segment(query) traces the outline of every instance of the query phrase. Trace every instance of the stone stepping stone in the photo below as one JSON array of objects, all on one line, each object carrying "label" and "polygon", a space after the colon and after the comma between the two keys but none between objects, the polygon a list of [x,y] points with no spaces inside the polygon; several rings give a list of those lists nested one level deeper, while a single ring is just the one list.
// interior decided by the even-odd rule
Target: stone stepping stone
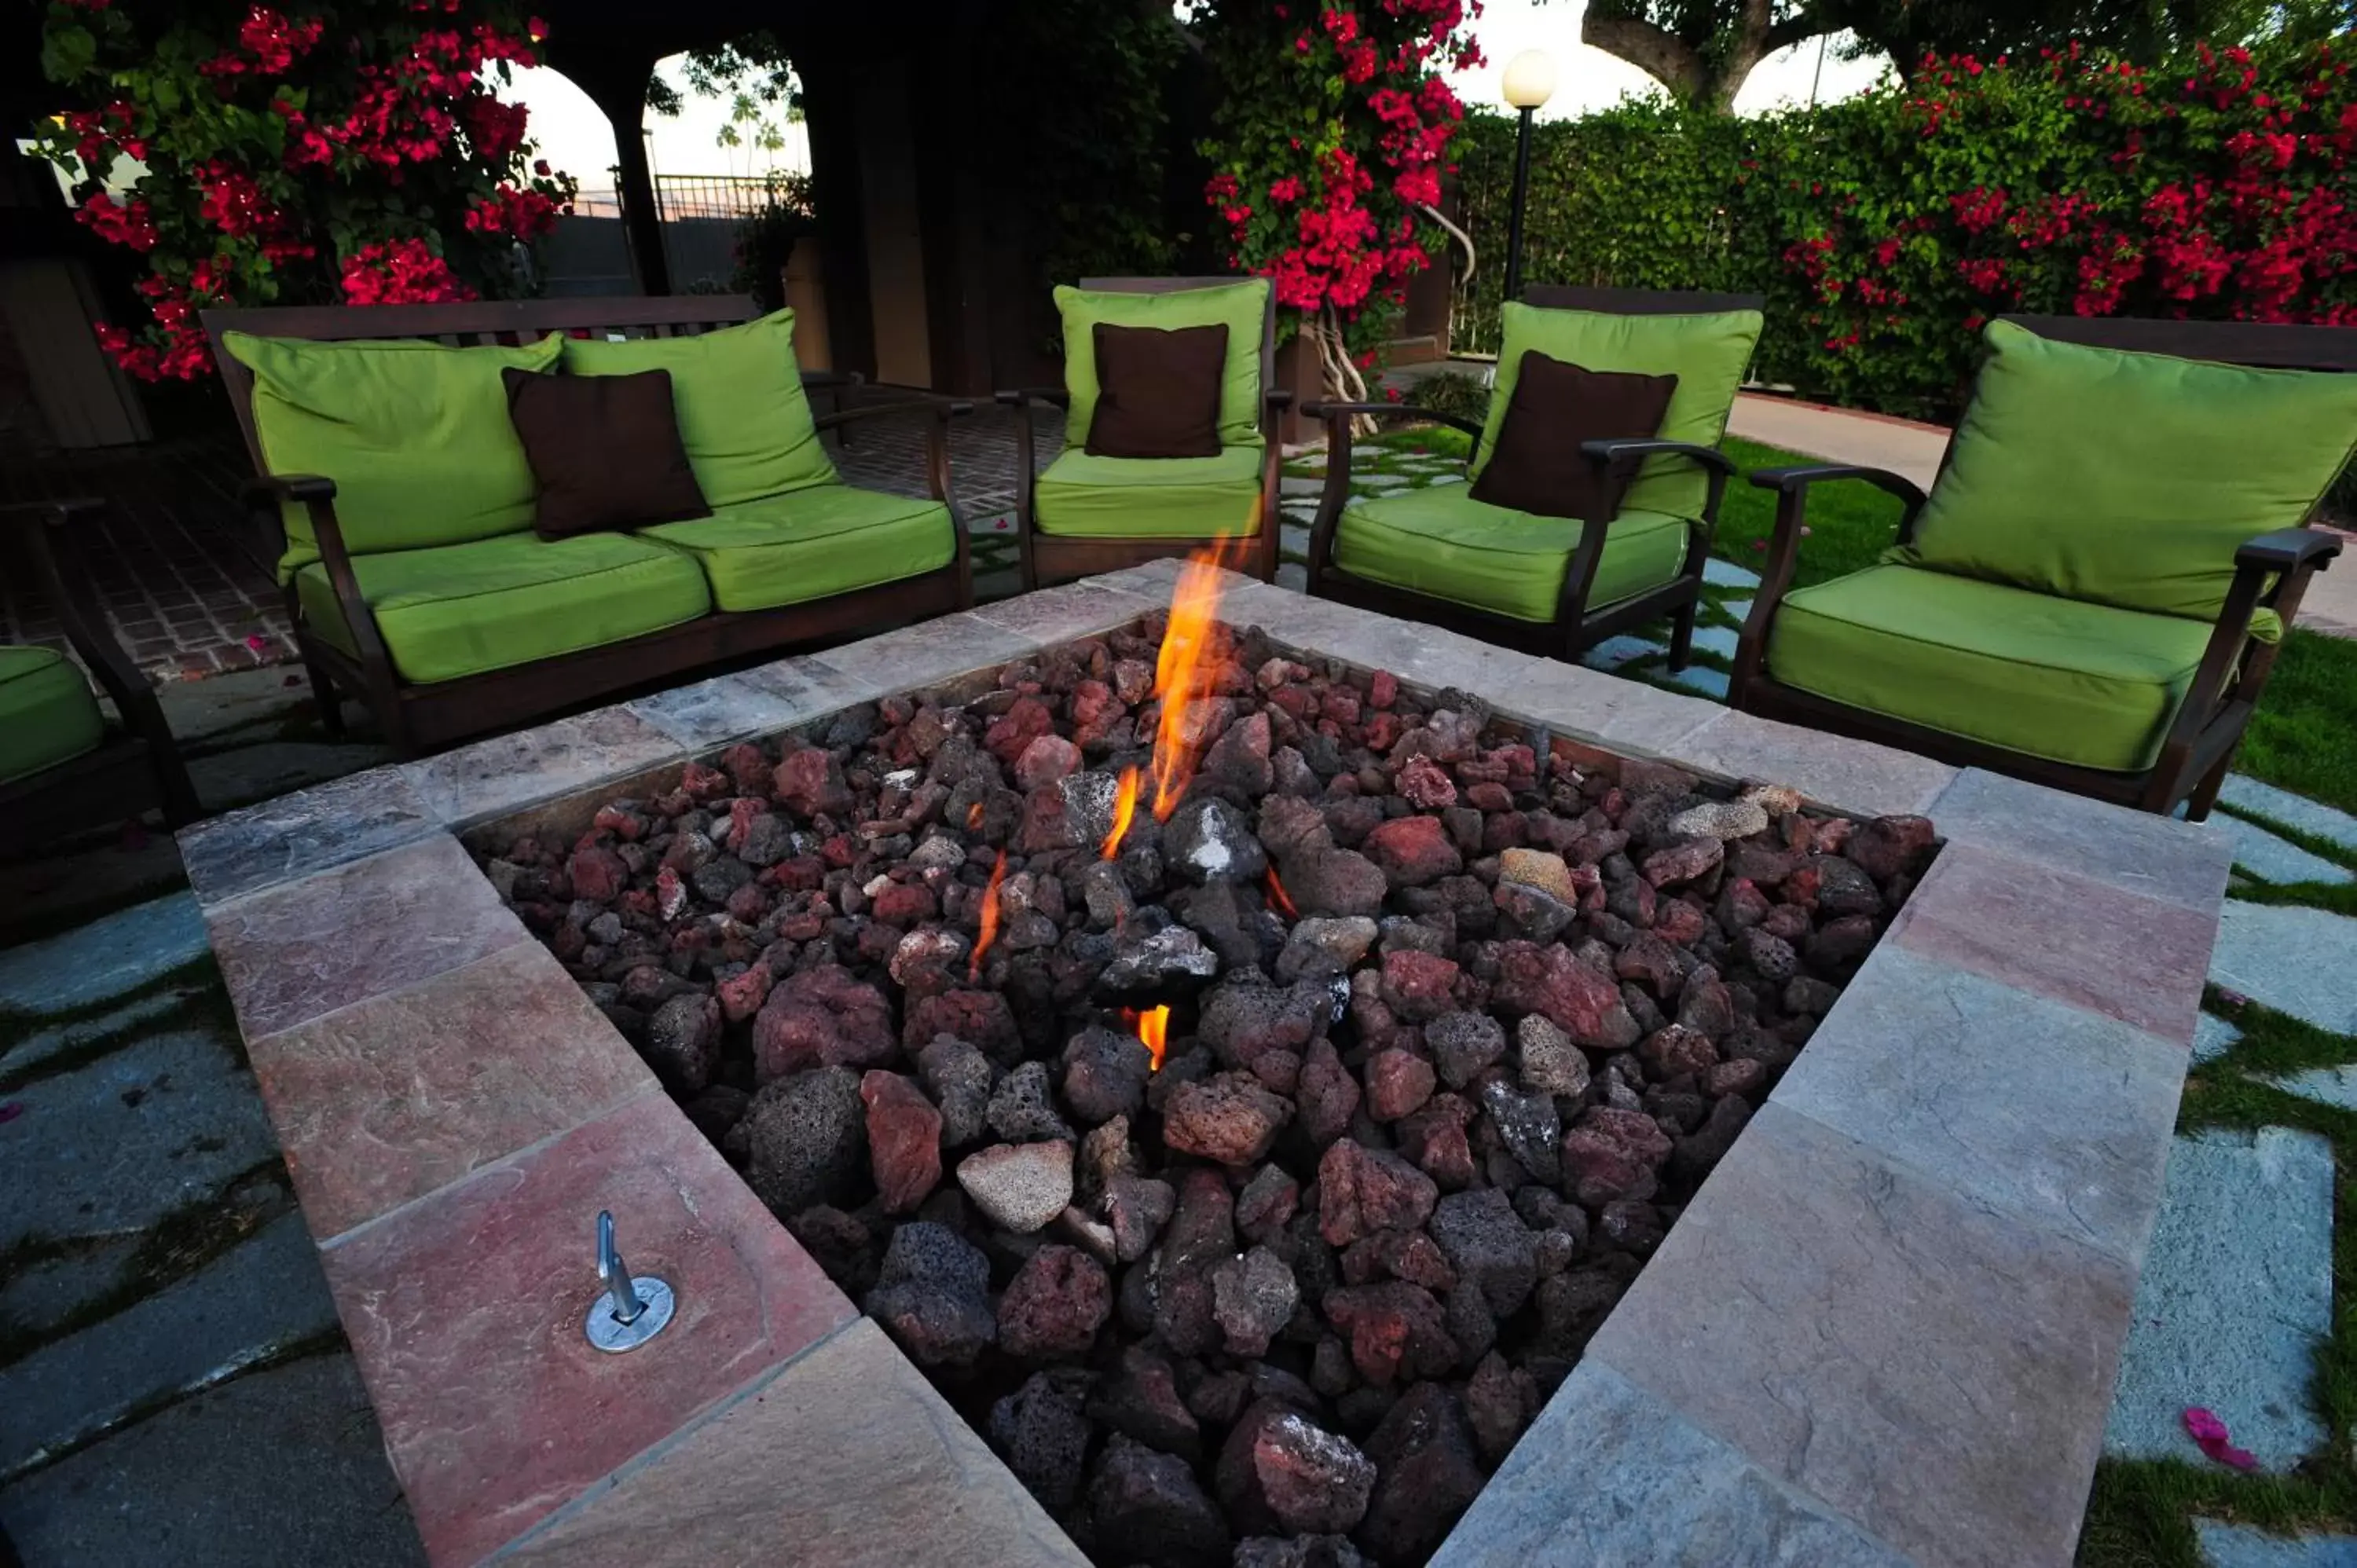
[{"label": "stone stepping stone", "polygon": [[2345,885],[2357,880],[2357,874],[2293,843],[2258,825],[2221,811],[2210,820],[2222,828],[2233,841],[2236,867],[2266,882],[2278,885],[2302,883]]},{"label": "stone stepping stone", "polygon": [[125,1237],[101,1242],[22,1269],[12,1278],[0,1281],[0,1320],[15,1330],[36,1335],[48,1335],[70,1317],[113,1292],[141,1244],[135,1238]]},{"label": "stone stepping stone", "polygon": [[0,1492],[0,1509],[15,1545],[29,1563],[128,1563],[169,1560],[178,1568],[235,1568],[327,1564],[341,1568],[424,1568],[425,1553],[384,1455],[383,1438],[350,1355],[311,1356],[242,1377],[134,1425]]},{"label": "stone stepping stone", "polygon": [[2357,919],[2309,908],[2257,904],[2229,898],[2224,905],[2209,974],[2210,982],[2334,1034],[2357,1034]]},{"label": "stone stepping stone", "polygon": [[1313,499],[1323,493],[1326,482],[1324,478],[1297,478],[1284,475],[1279,481],[1280,496],[1289,498],[1308,498]]},{"label": "stone stepping stone", "polygon": [[138,1041],[71,1071],[34,1081],[5,1097],[22,1109],[0,1132],[9,1178],[8,1200],[0,1204],[0,1252],[28,1238],[118,1235],[143,1230],[178,1208],[212,1196],[226,1181],[273,1155],[277,1147],[251,1074],[240,1066],[229,1045],[202,1031],[173,1031]]},{"label": "stone stepping stone", "polygon": [[1749,596],[1739,598],[1729,597],[1717,600],[1717,607],[1721,612],[1736,620],[1738,624],[1747,618],[1754,601]]},{"label": "stone stepping stone", "polygon": [[338,1320],[310,1237],[298,1212],[290,1209],[195,1273],[113,1316],[44,1347],[0,1372],[0,1474],[92,1434],[163,1397],[204,1388],[288,1345],[334,1328]]},{"label": "stone stepping stone", "polygon": [[2219,798],[2222,803],[2262,815],[2353,851],[2357,851],[2357,819],[2335,809],[2239,774],[2229,774]]},{"label": "stone stepping stone", "polygon": [[2255,1131],[2212,1129],[2174,1140],[2158,1222],[2140,1281],[2104,1444],[2107,1455],[2133,1458],[2176,1457],[2209,1466],[2181,1423],[2187,1407],[2207,1407],[2226,1423],[2233,1440],[2272,1473],[2288,1471],[2329,1436],[2306,1402],[2314,1355],[2330,1332],[2332,1308],[2333,1152],[2329,1140],[2307,1132],[2270,1126]]},{"label": "stone stepping stone", "polygon": [[1663,644],[1631,636],[1616,636],[1595,645],[1580,654],[1579,661],[1587,667],[1608,671],[1613,671],[1641,658],[1664,652]]},{"label": "stone stepping stone", "polygon": [[2293,1074],[2269,1077],[2263,1080],[2283,1090],[2323,1104],[2345,1110],[2357,1111],[2357,1063],[2315,1068]]},{"label": "stone stepping stone", "polygon": [[1398,474],[1376,472],[1353,476],[1353,483],[1380,494],[1386,494],[1415,488],[1409,478]]},{"label": "stone stepping stone", "polygon": [[1728,695],[1730,678],[1727,672],[1697,664],[1674,673],[1665,671],[1660,677],[1671,684],[1723,703]]},{"label": "stone stepping stone", "polygon": [[2357,1537],[2337,1535],[2278,1536],[2250,1528],[2199,1518],[2194,1522],[2199,1547],[2207,1568],[2357,1568]]},{"label": "stone stepping stone", "polygon": [[201,993],[206,987],[192,984],[153,993],[94,1017],[38,1030],[0,1052],[0,1077],[5,1077],[116,1034],[123,1033],[164,1014]]},{"label": "stone stepping stone", "polygon": [[59,936],[0,951],[0,1008],[38,1014],[60,1012],[107,1002],[210,951],[204,922],[193,894],[182,891],[103,918]]},{"label": "stone stepping stone", "polygon": [[1695,651],[1709,653],[1730,660],[1736,653],[1739,634],[1736,629],[1720,626],[1698,627],[1692,639],[1692,647]]},{"label": "stone stepping stone", "polygon": [[2198,1016],[2191,1049],[2192,1058],[2196,1063],[2206,1063],[2222,1057],[2243,1037],[2243,1031],[2232,1023],[2206,1012]]},{"label": "stone stepping stone", "polygon": [[1757,573],[1716,557],[1711,557],[1706,561],[1704,579],[1706,583],[1735,588],[1754,589],[1761,580]]},{"label": "stone stepping stone", "polygon": [[1436,476],[1426,489],[1444,485],[1468,483],[1466,475],[1460,471],[1445,473]]}]

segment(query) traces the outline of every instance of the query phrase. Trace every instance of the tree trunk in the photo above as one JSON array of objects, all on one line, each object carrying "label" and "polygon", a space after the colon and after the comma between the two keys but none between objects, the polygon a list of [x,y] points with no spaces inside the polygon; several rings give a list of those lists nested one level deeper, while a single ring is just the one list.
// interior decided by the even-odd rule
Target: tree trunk
[{"label": "tree trunk", "polygon": [[1681,102],[1696,102],[1705,97],[1707,70],[1701,54],[1671,32],[1638,18],[1599,16],[1591,9],[1582,18],[1581,40],[1640,68],[1665,86]]},{"label": "tree trunk", "polygon": [[608,55],[587,70],[567,60],[568,73],[606,115],[614,134],[618,162],[615,171],[626,240],[640,290],[648,295],[667,295],[672,291],[656,195],[642,128],[646,91],[654,64],[619,60]]}]

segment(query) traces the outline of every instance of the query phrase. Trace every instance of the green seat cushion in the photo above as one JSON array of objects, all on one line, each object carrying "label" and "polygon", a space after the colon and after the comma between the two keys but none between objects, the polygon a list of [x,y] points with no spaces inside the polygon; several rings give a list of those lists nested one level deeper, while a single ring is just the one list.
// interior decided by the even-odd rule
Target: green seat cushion
[{"label": "green seat cushion", "polygon": [[1056,536],[1099,537],[1211,538],[1256,534],[1259,526],[1265,448],[1256,444],[1223,447],[1218,456],[1158,459],[1130,459],[1092,456],[1077,446],[1069,447],[1039,476],[1035,491],[1035,514],[1040,532]]},{"label": "green seat cushion", "polygon": [[[395,668],[405,682],[425,684],[500,670],[619,641],[703,616],[712,607],[703,573],[691,557],[641,538],[601,532],[547,542],[530,532],[460,544],[354,558],[355,574]],[[354,650],[323,565],[312,564],[296,576],[298,595],[307,621],[326,640],[349,653]]]},{"label": "green seat cushion", "polygon": [[[1658,434],[1660,437],[1716,448],[1720,439],[1764,321],[1759,310],[1639,316],[1542,308],[1511,301],[1503,306],[1502,338],[1496,378],[1472,473],[1477,478],[1492,454],[1518,376],[1522,355],[1532,350],[1597,371],[1677,375],[1678,381]],[[1645,462],[1623,499],[1623,509],[1699,519],[1707,496],[1707,476],[1689,459],[1658,456]]]},{"label": "green seat cushion", "polygon": [[752,611],[796,604],[899,580],[945,567],[955,559],[956,541],[950,511],[942,503],[836,484],[800,489],[782,496],[716,509],[709,518],[664,524],[642,530],[640,535],[686,553],[707,578],[715,603],[723,611]]},{"label": "green seat cushion", "polygon": [[2357,375],[2262,370],[2054,342],[2002,319],[1986,329],[1989,355],[1910,544],[1892,555],[1904,562],[2108,605],[2215,620],[2233,578],[2235,550],[2256,534],[2300,525],[2357,446]]},{"label": "green seat cushion", "polygon": [[[1578,520],[1534,515],[1475,501],[1465,485],[1448,485],[1350,503],[1338,521],[1334,560],[1341,569],[1358,577],[1526,621],[1549,624],[1555,619],[1563,581],[1585,524]],[[1673,581],[1684,565],[1691,531],[1684,519],[1657,512],[1625,510],[1611,521],[1587,602],[1590,612]]]},{"label": "green seat cushion", "polygon": [[2134,771],[2151,767],[2205,649],[2211,628],[2198,621],[2067,599],[1983,580],[1885,564],[1787,595],[1777,612],[1767,650],[1767,669],[1775,681],[1850,705],[2044,759],[2105,770]]},{"label": "green seat cushion", "polygon": [[[258,337],[231,330],[223,335],[224,348],[253,374],[252,411],[264,461],[274,475],[319,474],[337,483],[336,518],[347,547],[355,555],[463,542],[528,530],[533,524],[537,487],[508,413],[503,370],[553,371],[564,341],[554,335],[530,346],[452,348],[416,340],[328,342]],[[280,567],[282,581],[319,556],[306,508],[292,503],[284,509],[288,547]]]},{"label": "green seat cushion", "polygon": [[675,415],[692,469],[707,504],[716,509],[836,481],[835,469],[819,438],[792,346],[793,312],[783,309],[751,322],[695,336],[617,340],[566,338],[563,368],[575,375],[621,375],[661,369],[670,372]]},{"label": "green seat cushion", "polygon": [[1220,414],[1220,438],[1225,446],[1242,446],[1258,442],[1261,415],[1261,351],[1271,287],[1267,280],[1255,278],[1230,284],[1154,294],[1058,286],[1054,291],[1065,348],[1065,386],[1070,397],[1066,443],[1074,448],[1085,445],[1099,391],[1092,328],[1097,324],[1165,330],[1221,324],[1228,328]]},{"label": "green seat cushion", "polygon": [[104,738],[103,715],[80,668],[51,649],[0,645],[0,783],[12,782],[96,749]]}]

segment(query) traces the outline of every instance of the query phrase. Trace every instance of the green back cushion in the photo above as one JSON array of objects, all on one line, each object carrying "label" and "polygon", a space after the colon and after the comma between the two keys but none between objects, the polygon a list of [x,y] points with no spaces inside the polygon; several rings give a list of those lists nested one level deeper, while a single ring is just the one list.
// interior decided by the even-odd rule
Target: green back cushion
[{"label": "green back cushion", "polygon": [[[554,336],[530,346],[450,348],[426,341],[319,341],[257,337],[231,330],[223,344],[253,375],[253,414],[264,459],[272,474],[320,474],[335,481],[337,520],[349,550],[357,554],[468,542],[532,528],[537,487],[509,417],[501,371],[512,367],[541,373],[554,370],[563,347]],[[283,576],[319,556],[305,507],[285,508],[288,544]]]},{"label": "green back cushion", "polygon": [[620,375],[661,369],[671,372],[674,411],[693,472],[709,507],[718,508],[837,481],[836,472],[818,436],[792,347],[793,312],[782,310],[744,325],[690,337],[611,340],[567,338],[564,349],[565,370],[579,375]]},{"label": "green back cushion", "polygon": [[1085,290],[1063,285],[1053,290],[1065,345],[1065,384],[1071,402],[1066,444],[1084,446],[1099,392],[1092,329],[1098,323],[1163,330],[1222,324],[1229,328],[1220,414],[1220,435],[1223,446],[1256,446],[1260,440],[1261,352],[1271,285],[1263,278],[1159,294]]},{"label": "green back cushion", "polygon": [[[1650,316],[1543,308],[1511,301],[1503,306],[1503,333],[1496,379],[1472,474],[1478,478],[1493,453],[1525,352],[1534,351],[1596,371],[1674,374],[1679,379],[1658,434],[1662,437],[1715,448],[1718,444],[1764,321],[1759,310]],[[1690,461],[1658,456],[1648,461],[1624,497],[1622,508],[1699,519],[1707,495],[1706,475]]]},{"label": "green back cushion", "polygon": [[1911,543],[1895,560],[2114,607],[2213,619],[2223,604],[2237,547],[2258,533],[2300,525],[2357,444],[2357,375],[2262,370],[2053,342],[2009,322],[1993,321],[1985,332],[1989,355]]}]

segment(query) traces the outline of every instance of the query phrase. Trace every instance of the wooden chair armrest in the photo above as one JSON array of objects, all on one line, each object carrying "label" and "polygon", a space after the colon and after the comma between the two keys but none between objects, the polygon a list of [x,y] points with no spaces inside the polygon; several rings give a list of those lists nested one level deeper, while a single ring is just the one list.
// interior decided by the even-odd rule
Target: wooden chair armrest
[{"label": "wooden chair armrest", "polygon": [[244,487],[244,498],[250,504],[258,501],[291,501],[307,504],[314,500],[331,500],[338,492],[333,480],[318,474],[262,476],[249,480]]},{"label": "wooden chair armrest", "polygon": [[941,421],[971,414],[974,406],[969,402],[927,397],[867,403],[856,407],[837,410],[813,419],[814,429],[823,431],[854,422],[885,416],[920,414]]},{"label": "wooden chair armrest", "polygon": [[1746,687],[1764,668],[1764,650],[1772,620],[1795,571],[1809,489],[1815,484],[1853,479],[1874,485],[1900,499],[1905,507],[1895,536],[1900,543],[1908,542],[1926,497],[1921,489],[1903,476],[1883,469],[1852,465],[1804,465],[1754,470],[1749,477],[1753,485],[1779,492],[1773,532],[1760,570],[1761,581],[1739,634],[1730,682],[1729,705],[1741,708]]},{"label": "wooden chair armrest", "polygon": [[1304,404],[1301,411],[1305,415],[1325,421],[1330,431],[1339,423],[1346,424],[1354,416],[1418,418],[1449,426],[1479,438],[1482,427],[1477,423],[1462,417],[1407,403],[1334,402],[1321,402]]},{"label": "wooden chair armrest", "polygon": [[1674,440],[1656,438],[1614,438],[1586,441],[1581,444],[1582,455],[1609,469],[1632,468],[1647,457],[1661,455],[1674,455],[1694,460],[1723,478],[1733,477],[1737,471],[1735,464],[1717,449]]},{"label": "wooden chair armrest", "polygon": [[2322,530],[2294,528],[2273,532],[2249,540],[2238,549],[2235,560],[2238,568],[2251,567],[2267,571],[2287,572],[2300,568],[2321,569],[2343,551],[2341,536]]},{"label": "wooden chair armrest", "polygon": [[1062,388],[1025,388],[996,391],[994,394],[994,402],[1004,406],[1019,408],[1035,402],[1047,403],[1053,406],[1070,408],[1070,393]]},{"label": "wooden chair armrest", "polygon": [[1749,476],[1750,484],[1792,494],[1817,483],[1854,479],[1875,485],[1906,502],[1910,510],[1920,508],[1926,499],[1924,491],[1910,479],[1892,471],[1863,466],[1825,464],[1792,466],[1754,470]]},{"label": "wooden chair armrest", "polygon": [[1296,401],[1296,393],[1290,389],[1280,388],[1268,391],[1265,395],[1265,403],[1269,407],[1278,410],[1289,409]]}]

